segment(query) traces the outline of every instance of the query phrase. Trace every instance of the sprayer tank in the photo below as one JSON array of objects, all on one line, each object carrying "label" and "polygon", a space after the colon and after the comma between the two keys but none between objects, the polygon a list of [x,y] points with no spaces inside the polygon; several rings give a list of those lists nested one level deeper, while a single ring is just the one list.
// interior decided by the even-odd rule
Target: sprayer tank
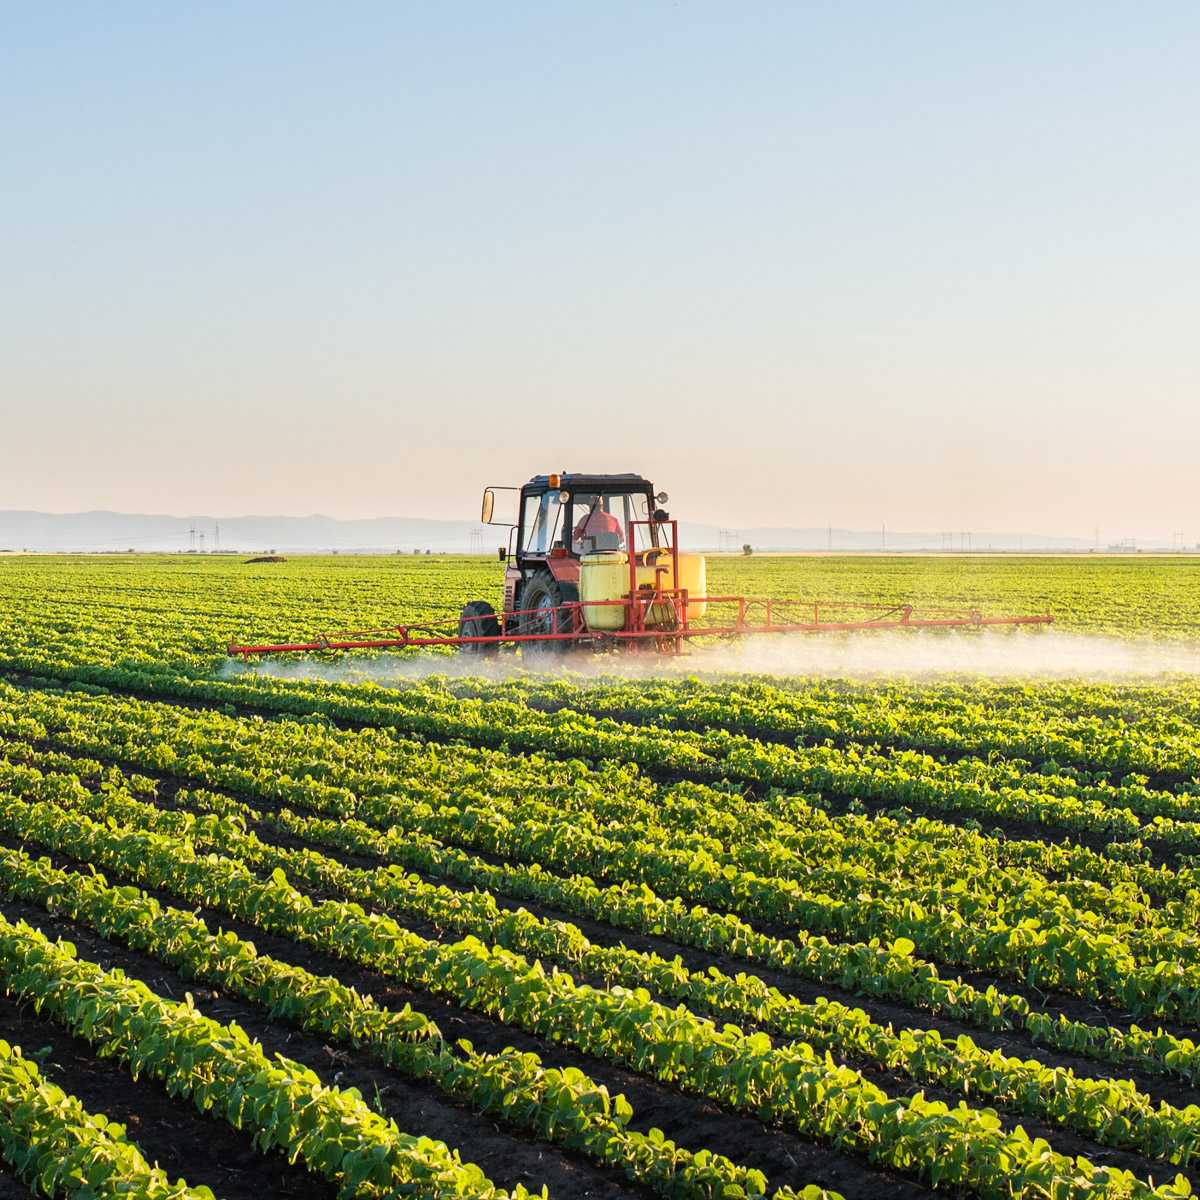
[{"label": "sprayer tank", "polygon": [[[629,590],[629,558],[624,551],[598,551],[581,557],[579,590],[585,625],[590,630],[615,631],[623,628],[626,620],[626,605],[612,602],[628,600]],[[706,596],[706,561],[704,555],[681,552],[678,556],[680,578],[678,586],[688,591],[687,620],[697,620],[705,614],[705,601],[691,598]],[[675,588],[672,556],[667,550],[641,553],[636,566],[636,578],[639,588],[661,583],[662,588]]]},{"label": "sprayer tank", "polygon": [[707,593],[705,556],[701,554],[679,552],[678,559],[680,576],[678,586],[673,580],[673,562],[671,552],[667,550],[652,550],[646,552],[638,566],[637,576],[639,587],[657,583],[659,570],[662,569],[662,587],[668,588],[680,587],[688,592],[687,619],[691,621],[701,618],[706,610],[706,603],[702,600],[696,601],[693,597],[705,597]]},{"label": "sprayer tank", "polygon": [[581,557],[579,593],[585,624],[589,630],[615,631],[624,628],[627,607],[619,603],[599,603],[625,600],[629,590],[629,576],[628,555],[623,551],[597,551]]}]

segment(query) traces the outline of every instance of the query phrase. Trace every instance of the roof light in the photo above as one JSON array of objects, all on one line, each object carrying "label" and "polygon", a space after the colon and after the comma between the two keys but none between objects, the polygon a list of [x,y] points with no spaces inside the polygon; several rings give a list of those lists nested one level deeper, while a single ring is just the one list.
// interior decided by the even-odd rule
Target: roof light
[{"label": "roof light", "polygon": [[550,474],[548,478],[548,485],[551,490],[558,490],[560,487],[560,474]]}]

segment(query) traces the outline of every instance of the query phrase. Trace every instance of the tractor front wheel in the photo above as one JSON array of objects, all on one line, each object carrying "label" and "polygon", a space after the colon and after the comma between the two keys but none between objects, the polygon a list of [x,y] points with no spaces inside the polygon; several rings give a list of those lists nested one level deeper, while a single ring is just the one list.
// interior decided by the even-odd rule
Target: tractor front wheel
[{"label": "tractor front wheel", "polygon": [[[529,580],[523,590],[519,606],[521,610],[529,610],[520,619],[519,633],[530,635],[562,634],[574,632],[573,613],[562,609],[562,605],[577,600],[577,590],[570,585],[558,583],[548,571],[538,571]],[[567,652],[574,644],[571,640],[544,640],[522,642],[522,655],[526,661],[532,663],[545,659],[555,658]]]},{"label": "tractor front wheel", "polygon": [[[490,637],[499,636],[501,632],[500,625],[492,606],[486,601],[477,600],[466,603],[461,613],[458,628],[458,637]],[[484,643],[467,642],[459,646],[460,653],[481,657],[492,657],[499,651],[499,643],[494,642]]]}]

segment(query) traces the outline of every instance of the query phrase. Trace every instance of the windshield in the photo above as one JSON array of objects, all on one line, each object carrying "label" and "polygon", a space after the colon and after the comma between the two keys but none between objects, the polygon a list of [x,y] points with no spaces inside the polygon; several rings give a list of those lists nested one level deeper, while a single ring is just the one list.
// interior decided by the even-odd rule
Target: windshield
[{"label": "windshield", "polygon": [[[578,555],[607,550],[628,550],[626,539],[628,522],[646,520],[650,514],[648,498],[644,493],[601,493],[579,492],[572,495],[571,523],[571,551]],[[635,529],[635,548],[645,548],[651,543],[645,526]]]}]

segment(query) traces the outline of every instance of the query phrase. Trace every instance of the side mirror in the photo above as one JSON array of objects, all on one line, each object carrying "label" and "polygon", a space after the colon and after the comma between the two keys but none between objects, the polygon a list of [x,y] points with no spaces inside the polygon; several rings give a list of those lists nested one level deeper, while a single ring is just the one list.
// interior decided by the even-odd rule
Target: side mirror
[{"label": "side mirror", "polygon": [[488,488],[483,493],[481,515],[481,523],[486,524],[490,524],[494,509],[494,493],[492,489]]},{"label": "side mirror", "polygon": [[506,548],[502,546],[498,548],[498,557],[499,561],[504,562],[507,560],[507,552]]}]

